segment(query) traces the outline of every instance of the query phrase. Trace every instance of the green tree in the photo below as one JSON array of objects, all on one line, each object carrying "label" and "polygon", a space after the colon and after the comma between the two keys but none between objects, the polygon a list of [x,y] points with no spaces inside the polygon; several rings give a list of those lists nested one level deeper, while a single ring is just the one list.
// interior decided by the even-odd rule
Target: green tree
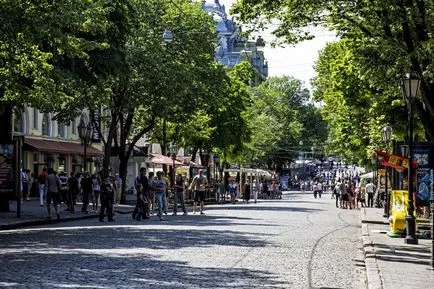
[{"label": "green tree", "polygon": [[[418,73],[422,80],[421,91],[421,97],[415,100],[415,107],[421,122],[424,128],[426,137],[430,142],[434,142],[434,99],[433,95],[434,83],[432,64],[432,56],[434,47],[431,43],[434,26],[430,20],[434,13],[434,7],[432,1],[419,0],[415,1],[351,1],[343,0],[311,1],[303,0],[287,1],[239,0],[234,8],[242,21],[260,26],[272,19],[278,19],[281,23],[274,32],[281,40],[290,43],[296,43],[313,37],[309,32],[309,27],[321,25],[335,31],[343,39],[347,39],[352,42],[353,52],[357,57],[361,65],[360,70],[374,95],[379,92],[392,96],[399,96],[397,84],[403,73],[410,70]],[[390,98],[385,105],[391,105],[402,97]]]}]

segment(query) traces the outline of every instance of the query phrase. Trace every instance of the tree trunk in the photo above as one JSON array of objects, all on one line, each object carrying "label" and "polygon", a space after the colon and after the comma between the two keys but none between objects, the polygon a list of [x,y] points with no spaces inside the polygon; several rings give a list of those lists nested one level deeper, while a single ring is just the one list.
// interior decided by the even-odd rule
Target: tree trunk
[{"label": "tree trunk", "polygon": [[121,197],[121,204],[126,204],[126,191],[127,187],[126,181],[128,170],[128,162],[129,158],[125,157],[125,154],[123,157],[119,156],[119,175],[122,180]]}]

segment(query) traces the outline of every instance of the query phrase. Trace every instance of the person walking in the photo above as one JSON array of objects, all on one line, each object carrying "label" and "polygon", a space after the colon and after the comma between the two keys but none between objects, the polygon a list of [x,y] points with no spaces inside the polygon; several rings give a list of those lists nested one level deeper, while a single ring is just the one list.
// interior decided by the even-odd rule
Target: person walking
[{"label": "person walking", "polygon": [[163,178],[163,172],[159,171],[157,173],[157,178],[154,178],[151,183],[152,190],[155,192],[156,200],[157,200],[158,212],[158,216],[161,221],[163,221],[163,212],[165,211],[166,199],[166,182]]},{"label": "person walking", "polygon": [[243,201],[247,203],[248,204],[250,199],[251,191],[251,187],[249,182],[246,182],[244,186]]},{"label": "person walking", "polygon": [[175,183],[174,201],[173,210],[173,215],[177,215],[178,202],[181,206],[182,211],[183,209],[183,216],[187,215],[187,211],[184,200],[184,196],[185,182],[183,177],[181,173],[176,176]]},{"label": "person walking", "polygon": [[[150,185],[148,194],[149,202],[148,207],[149,205],[149,214],[152,215],[153,215],[156,209],[156,203],[155,190],[153,190],[151,185]],[[149,184],[153,183],[152,182],[152,181],[155,177],[153,172],[151,172],[148,174],[148,178]]]},{"label": "person walking", "polygon": [[81,211],[85,213],[89,213],[87,209],[89,204],[89,196],[91,196],[93,187],[92,184],[92,180],[90,177],[89,173],[86,172],[82,178],[80,184],[81,184],[82,196],[82,201],[83,203]]},{"label": "person walking", "polygon": [[44,167],[42,171],[38,176],[38,185],[40,202],[40,206],[44,206],[44,202],[46,190],[46,183],[48,174],[47,173],[47,169]]},{"label": "person walking", "polygon": [[92,176],[92,207],[95,212],[97,212],[98,208],[98,203],[100,198],[101,188],[101,182],[99,176],[100,175],[94,174]]},{"label": "person walking", "polygon": [[206,214],[204,212],[204,208],[205,192],[207,183],[207,179],[203,174],[203,170],[199,170],[199,174],[194,177],[190,185],[190,190],[194,189],[195,193],[193,207],[193,214],[197,213],[196,212],[197,202],[201,203],[200,204],[200,214],[202,215]]},{"label": "person walking", "polygon": [[21,176],[22,186],[22,200],[30,200],[29,194],[30,180],[30,174],[29,176],[30,170],[27,169],[23,169],[21,173],[22,177]]},{"label": "person walking", "polygon": [[373,207],[374,199],[375,186],[372,182],[370,178],[367,182],[366,187],[365,185],[365,190],[368,196],[368,207]]},{"label": "person walking", "polygon": [[147,194],[149,190],[149,181],[147,177],[146,176],[146,168],[142,167],[140,170],[140,175],[136,177],[135,181],[135,185],[137,194],[136,206],[132,214],[132,218],[138,221],[142,219],[149,219],[149,210],[148,212],[149,205],[148,207],[149,200]]},{"label": "person walking", "polygon": [[122,183],[122,179],[120,177],[118,173],[116,173],[115,176],[114,184],[115,194],[115,202],[118,204],[120,204],[121,199]]},{"label": "person walking", "polygon": [[110,222],[116,221],[113,219],[113,214],[114,192],[114,188],[110,180],[110,177],[107,175],[104,179],[103,183],[101,184],[100,193],[100,199],[101,203],[99,216],[99,220],[100,222],[104,222],[104,216],[106,212],[108,219],[109,223]]},{"label": "person walking", "polygon": [[235,204],[237,192],[237,186],[234,179],[231,179],[229,185],[228,184],[228,189],[230,196],[230,202],[233,204]]},{"label": "person walking", "polygon": [[60,181],[58,176],[54,174],[53,168],[49,168],[48,170],[46,183],[47,187],[47,204],[48,218],[51,219],[51,204],[53,201],[53,205],[57,216],[57,220],[60,220],[59,205],[61,200],[60,199]]}]

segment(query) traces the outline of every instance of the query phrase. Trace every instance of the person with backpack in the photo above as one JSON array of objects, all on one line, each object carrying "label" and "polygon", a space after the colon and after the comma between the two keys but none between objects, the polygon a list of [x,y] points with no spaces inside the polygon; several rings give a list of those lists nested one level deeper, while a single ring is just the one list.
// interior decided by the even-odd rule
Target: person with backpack
[{"label": "person with backpack", "polygon": [[149,215],[148,204],[149,200],[148,197],[149,185],[149,181],[146,175],[146,168],[142,167],[140,170],[140,175],[136,177],[135,182],[135,186],[137,194],[136,206],[132,214],[132,218],[138,221],[142,219],[149,219]]}]

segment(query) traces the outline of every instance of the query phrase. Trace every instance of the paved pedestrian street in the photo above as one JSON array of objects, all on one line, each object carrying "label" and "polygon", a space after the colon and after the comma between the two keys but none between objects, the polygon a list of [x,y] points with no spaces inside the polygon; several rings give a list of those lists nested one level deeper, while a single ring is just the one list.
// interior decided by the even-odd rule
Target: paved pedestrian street
[{"label": "paved pedestrian street", "polygon": [[206,215],[166,216],[166,221],[159,221],[156,217],[140,222],[132,220],[129,214],[117,215],[114,223],[99,223],[97,219],[92,219],[0,232],[0,287],[9,288],[177,288],[343,288],[364,288],[365,273],[361,242],[359,210],[338,210],[328,194],[321,199],[314,199],[311,194],[299,194],[292,192],[284,195],[282,200],[261,200],[256,204],[214,205],[206,207]]}]

